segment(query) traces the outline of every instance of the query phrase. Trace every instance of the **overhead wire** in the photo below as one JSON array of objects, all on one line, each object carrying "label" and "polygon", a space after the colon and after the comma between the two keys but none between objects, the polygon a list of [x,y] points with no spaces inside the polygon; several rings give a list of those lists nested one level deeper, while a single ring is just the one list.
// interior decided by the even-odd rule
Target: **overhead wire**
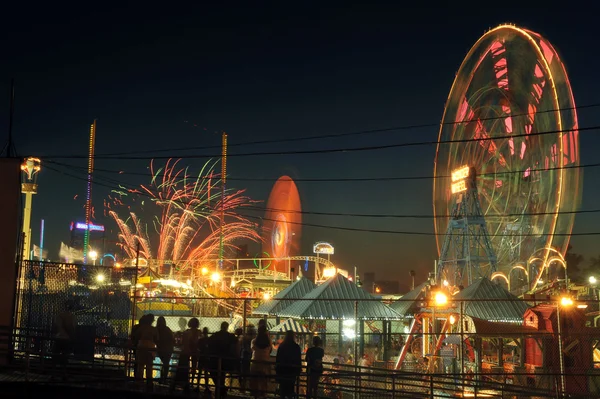
[{"label": "overhead wire", "polygon": [[[233,142],[228,144],[229,148],[233,147],[280,143],[304,141],[346,137],[388,132],[393,131],[400,131],[443,126],[464,124],[473,122],[473,120],[458,121],[434,123],[429,123],[405,125],[376,129],[361,130],[352,132],[334,133],[321,135],[294,137],[290,137],[274,139],[255,140],[237,143]],[[221,148],[221,145],[212,145],[210,146],[166,148],[147,150],[142,150],[97,154],[100,156],[115,156],[139,154],[158,153],[181,151],[191,151]],[[586,109],[600,107],[600,103],[592,103],[583,105],[545,110],[536,111],[536,114],[541,114],[555,112]],[[481,118],[476,119],[482,122],[493,120],[505,119],[506,115]],[[512,114],[511,118],[524,117],[528,117],[529,113]]]},{"label": "overhead wire", "polygon": [[[425,180],[429,180],[446,178],[450,178],[450,175],[441,175],[437,176],[429,175],[427,176],[398,176],[384,177],[346,178],[293,178],[294,182],[344,182],[379,181]],[[591,164],[570,165],[555,167],[550,167],[542,169],[524,170],[503,171],[484,173],[479,173],[476,175],[482,177],[489,176],[496,176],[516,174],[522,174],[528,172],[543,172],[568,169],[590,168],[600,166],[600,163],[589,163]],[[98,168],[94,168],[94,172],[109,173],[124,175],[151,177],[161,177],[165,174],[160,174],[152,175],[151,173],[133,172]],[[227,175],[227,181],[259,181],[272,182],[277,180],[277,177],[269,178],[261,178],[235,177]],[[60,166],[77,169],[88,170],[85,167],[51,160],[46,160],[46,162]]]},{"label": "overhead wire", "polygon": [[[531,137],[570,132],[583,132],[587,131],[600,130],[600,125],[594,125],[594,126],[552,130],[518,134],[513,134],[509,136],[499,136],[476,138],[442,140],[430,141],[410,142],[354,147],[344,147],[324,149],[281,151],[271,151],[240,153],[228,153],[228,158],[233,157],[270,156],[293,155],[324,154],[375,151],[396,148],[402,148],[420,146],[446,144],[474,142],[481,142],[499,140],[505,140],[508,138]],[[168,156],[108,156],[94,155],[94,159],[115,160],[133,160],[166,159],[176,158],[183,159],[202,159],[219,158],[221,154],[186,154],[174,155],[172,154]],[[59,155],[38,155],[38,158],[53,159],[87,159],[88,155]]]},{"label": "overhead wire", "polygon": [[[360,228],[341,226],[335,226],[311,223],[303,222],[295,222],[287,221],[291,224],[319,228],[350,231],[374,233],[408,235],[431,236],[442,236],[446,234],[444,233],[388,230]],[[586,232],[582,233],[555,233],[554,236],[593,236],[600,235],[600,232]],[[276,222],[279,220],[239,212],[234,215],[238,215],[258,220],[264,220]],[[527,237],[529,236],[536,237],[540,234],[489,234],[490,237],[502,236],[521,237]],[[49,169],[62,174],[79,180],[86,181],[86,178],[74,175],[55,168],[46,166]],[[130,190],[125,186],[114,186],[99,182],[94,183],[115,190]],[[589,213],[599,213],[600,209],[591,209],[593,210],[573,211],[563,212],[566,214]],[[137,191],[132,194],[153,198],[147,193]],[[522,213],[514,216],[527,216],[527,213]],[[551,212],[547,214],[559,214],[562,212]],[[239,209],[250,209],[250,207],[244,206]],[[182,200],[177,200],[182,204],[187,203]],[[536,213],[531,214],[536,216]]]}]

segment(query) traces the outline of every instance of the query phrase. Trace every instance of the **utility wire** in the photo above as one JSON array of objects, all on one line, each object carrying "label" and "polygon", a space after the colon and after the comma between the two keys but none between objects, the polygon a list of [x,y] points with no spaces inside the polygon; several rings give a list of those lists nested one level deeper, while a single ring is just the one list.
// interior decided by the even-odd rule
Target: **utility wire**
[{"label": "utility wire", "polygon": [[[352,132],[337,133],[311,136],[305,136],[293,138],[287,138],[264,140],[258,140],[227,144],[229,148],[233,147],[266,144],[303,141],[345,137],[388,132],[393,131],[397,131],[462,124],[474,122],[474,120],[457,121],[440,123],[433,123],[406,125],[401,126],[377,129],[363,130]],[[98,154],[101,156],[114,156],[168,152],[201,150],[222,148],[220,145],[210,145],[212,146],[190,147],[166,148],[147,150],[143,150]],[[581,110],[591,108],[600,107],[600,103],[593,103],[591,104],[539,111],[535,114],[541,114],[562,111]],[[483,118],[476,119],[482,122],[493,120],[506,119],[508,115]],[[519,114],[510,115],[511,118],[530,116],[528,112]]]},{"label": "utility wire", "polygon": [[[302,222],[296,222],[286,221],[290,224],[311,227],[338,230],[374,233],[404,235],[429,236],[443,236],[447,233],[407,231],[387,230],[358,228],[341,226],[335,226]],[[234,214],[229,211],[228,215],[242,216],[256,220],[278,222],[279,220],[239,212]],[[582,233],[555,233],[554,236],[593,236],[600,235],[600,232],[586,232]],[[487,234],[491,237],[505,236],[516,237],[539,237],[539,234]],[[79,180],[86,181],[86,179],[48,166],[45,168]],[[96,182],[96,184],[116,190],[128,189],[125,187],[112,186],[107,184]],[[152,198],[149,194],[137,191],[134,193],[144,197]],[[600,212],[600,210],[586,210],[585,213]],[[176,202],[186,205],[185,201],[181,200]],[[568,213],[584,213],[579,211],[572,211]],[[241,211],[249,207],[239,207]],[[522,216],[527,214],[518,214]]]},{"label": "utility wire", "polygon": [[[383,145],[366,146],[358,147],[345,147],[328,149],[308,150],[278,151],[271,151],[240,153],[234,153],[228,154],[228,157],[271,156],[278,155],[295,155],[318,154],[346,153],[355,152],[374,151],[388,149],[420,146],[458,143],[479,142],[499,140],[505,140],[509,138],[531,137],[562,133],[591,131],[600,129],[599,125],[587,127],[582,127],[575,129],[563,129],[528,133],[479,138],[441,140],[435,141],[407,142]],[[221,154],[199,154],[187,155],[183,154],[181,155],[159,156],[105,156],[95,155],[93,159],[132,160],[165,159],[177,158],[184,159],[213,158],[219,158]],[[62,155],[52,155],[40,156],[46,159],[87,159],[89,155]]]},{"label": "utility wire", "polygon": [[[422,180],[428,180],[450,178],[452,175],[445,175],[433,176],[403,176],[381,177],[349,178],[297,178],[291,179],[295,182],[349,182],[382,181]],[[478,177],[492,176],[495,177],[503,175],[522,174],[526,172],[542,172],[566,169],[590,168],[600,166],[600,163],[590,163],[592,164],[572,165],[545,168],[543,169],[523,170],[503,171],[484,173],[477,173]],[[150,178],[155,177],[161,177],[165,175],[161,173],[154,175],[150,173],[138,172],[130,172],[111,169],[94,168],[94,172],[109,173],[123,175],[141,176]],[[234,181],[261,181],[272,182],[276,181],[279,177],[269,178],[258,178],[240,177],[238,178],[227,175],[227,180]],[[87,170],[86,167],[50,160],[44,162],[75,169]],[[203,178],[208,178],[208,176],[203,176]]]}]

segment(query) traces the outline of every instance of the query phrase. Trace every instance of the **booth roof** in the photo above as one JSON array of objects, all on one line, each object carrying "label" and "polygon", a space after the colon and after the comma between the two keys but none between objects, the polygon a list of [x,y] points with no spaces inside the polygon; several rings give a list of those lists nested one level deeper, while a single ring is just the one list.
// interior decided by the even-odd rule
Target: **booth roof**
[{"label": "booth roof", "polygon": [[[357,316],[359,320],[398,320],[402,318],[397,312],[381,302],[375,299],[368,293],[340,274],[336,274],[304,296],[301,300],[296,300],[280,311],[277,316],[306,319],[352,320]],[[354,304],[358,305],[356,310]]]},{"label": "booth roof", "polygon": [[278,293],[271,299],[258,306],[253,312],[253,314],[266,315],[275,314],[287,306],[292,302],[285,301],[284,299],[297,299],[302,298],[317,286],[310,280],[304,276],[299,279]]}]

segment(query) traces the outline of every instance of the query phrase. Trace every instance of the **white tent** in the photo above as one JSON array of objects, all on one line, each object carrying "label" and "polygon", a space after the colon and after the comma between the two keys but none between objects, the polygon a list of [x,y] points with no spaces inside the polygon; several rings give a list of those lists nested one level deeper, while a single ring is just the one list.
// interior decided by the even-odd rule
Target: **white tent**
[{"label": "white tent", "polygon": [[296,333],[300,333],[307,334],[312,333],[307,327],[300,323],[300,321],[290,318],[269,330],[274,333],[280,332],[293,331]]}]

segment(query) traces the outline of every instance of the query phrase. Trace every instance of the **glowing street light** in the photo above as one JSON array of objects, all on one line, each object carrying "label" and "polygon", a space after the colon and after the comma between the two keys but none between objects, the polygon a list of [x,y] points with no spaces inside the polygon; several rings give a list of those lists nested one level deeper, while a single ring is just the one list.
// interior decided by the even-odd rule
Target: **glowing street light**
[{"label": "glowing street light", "polygon": [[95,263],[98,258],[98,254],[95,250],[91,250],[93,251],[90,251],[88,255],[89,255],[90,259],[93,261],[93,265],[95,265]]},{"label": "glowing street light", "polygon": [[594,276],[590,276],[588,280],[588,282],[592,285],[596,285],[597,283],[597,278]]},{"label": "glowing street light", "polygon": [[337,271],[338,270],[334,267],[329,267],[323,270],[323,278],[326,279],[330,278],[336,275]]},{"label": "glowing street light", "polygon": [[270,293],[266,292],[263,295],[263,299],[265,300],[269,300],[271,297]]},{"label": "glowing street light", "polygon": [[573,305],[574,303],[573,299],[569,297],[562,297],[560,300],[560,302],[561,306],[565,307],[569,307]]},{"label": "glowing street light", "polygon": [[214,272],[211,276],[211,280],[214,282],[219,282],[221,278],[221,277],[220,273],[216,272]]},{"label": "glowing street light", "polygon": [[434,295],[434,304],[437,306],[442,306],[447,304],[448,302],[448,298],[446,294],[442,292],[436,292]]},{"label": "glowing street light", "polygon": [[201,272],[201,274],[205,276],[206,275],[208,274],[208,268],[206,267],[202,267]]},{"label": "glowing street light", "polygon": [[104,274],[98,274],[96,277],[96,281],[99,283],[103,283],[105,281],[105,277]]}]

